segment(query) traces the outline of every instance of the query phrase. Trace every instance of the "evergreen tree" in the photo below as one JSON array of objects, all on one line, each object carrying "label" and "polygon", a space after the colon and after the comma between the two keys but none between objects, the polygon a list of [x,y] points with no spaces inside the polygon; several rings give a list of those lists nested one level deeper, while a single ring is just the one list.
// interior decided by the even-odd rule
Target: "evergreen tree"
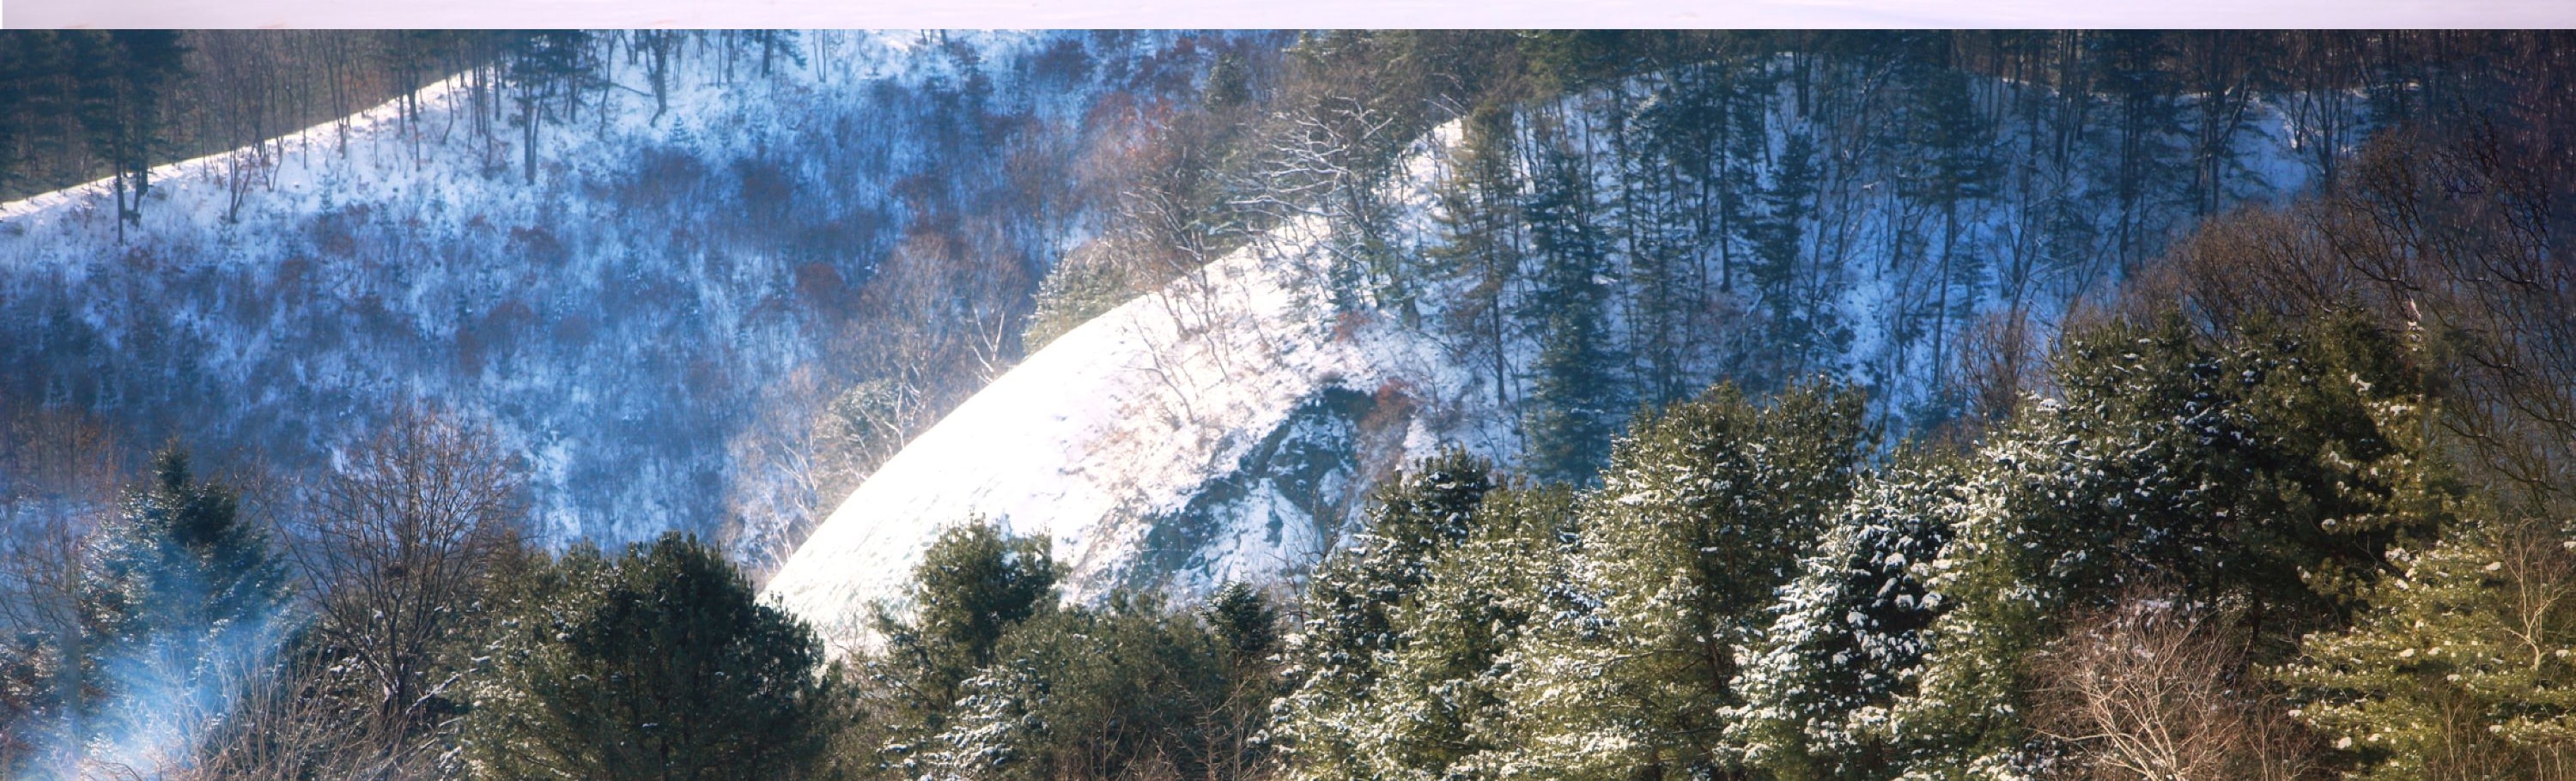
[{"label": "evergreen tree", "polygon": [[1533,176],[1525,213],[1537,263],[1532,296],[1521,312],[1536,334],[1538,345],[1525,412],[1526,450],[1530,470],[1542,478],[1567,482],[1589,481],[1606,456],[1619,420],[1621,396],[1607,318],[1611,283],[1607,241],[1594,221],[1600,212],[1588,166],[1559,129],[1542,135],[1539,169]]},{"label": "evergreen tree", "polygon": [[1230,53],[1220,52],[1211,64],[1202,94],[1202,102],[1211,110],[1220,112],[1248,103],[1251,99],[1250,72],[1240,56]]},{"label": "evergreen tree", "polygon": [[790,615],[758,602],[747,581],[713,549],[672,532],[649,544],[633,544],[613,561],[588,548],[578,548],[521,583],[514,600],[519,613],[494,649],[490,669],[475,694],[465,745],[474,776],[486,779],[702,779],[811,777],[826,742],[834,681],[819,674],[823,648],[813,632]]},{"label": "evergreen tree", "polygon": [[1229,658],[1250,665],[1275,651],[1279,640],[1277,612],[1260,593],[1245,583],[1233,581],[1219,588],[1202,609],[1202,615],[1209,627],[1223,643]]},{"label": "evergreen tree", "polygon": [[1563,485],[1520,487],[1489,492],[1476,511],[1480,521],[1468,537],[1432,565],[1425,583],[1392,617],[1400,635],[1399,647],[1387,655],[1370,710],[1353,715],[1362,736],[1357,754],[1372,779],[1438,779],[1503,776],[1513,772],[1520,726],[1503,693],[1515,669],[1504,663],[1505,655],[1550,616],[1553,595],[1565,577],[1566,550],[1575,530],[1574,492]]},{"label": "evergreen tree", "polygon": [[1372,709],[1388,657],[1404,644],[1394,613],[1423,586],[1439,556],[1469,536],[1477,524],[1476,509],[1493,485],[1487,464],[1454,449],[1428,460],[1380,485],[1370,498],[1369,527],[1354,547],[1338,552],[1313,574],[1304,603],[1307,619],[1286,646],[1290,692],[1275,706],[1281,721],[1276,731],[1290,760],[1290,773],[1302,778],[1334,779],[1367,777],[1370,770],[1356,752],[1367,739],[1363,718]]},{"label": "evergreen tree", "polygon": [[1522,719],[1523,764],[1553,768],[1570,778],[1715,777],[1739,771],[1741,762],[1721,739],[1726,708],[1739,704],[1737,649],[1758,639],[1773,592],[1791,578],[1809,535],[1803,530],[1846,498],[1861,456],[1871,448],[1859,394],[1825,384],[1798,385],[1765,406],[1723,385],[1640,424],[1614,455],[1600,489],[1584,501],[1580,541],[1569,567],[1567,610],[1512,654],[1517,677],[1507,694]]},{"label": "evergreen tree", "polygon": [[1214,709],[1209,762],[1211,775],[1229,778],[1243,777],[1270,767],[1271,752],[1266,733],[1272,722],[1271,707],[1285,693],[1278,656],[1282,648],[1281,613],[1263,593],[1242,582],[1231,582],[1218,590],[1198,612],[1217,641],[1217,662],[1227,682],[1222,699]]},{"label": "evergreen tree", "polygon": [[1244,777],[1245,765],[1229,754],[1250,738],[1215,720],[1217,707],[1227,699],[1229,684],[1220,637],[1189,614],[1165,610],[1158,600],[1119,591],[1104,610],[1066,609],[1031,618],[1008,629],[996,648],[995,661],[965,682],[956,712],[926,758],[927,778],[1022,779],[1170,777],[1224,780]]},{"label": "evergreen tree", "polygon": [[1931,334],[1933,387],[1946,384],[1953,325],[1975,316],[1983,290],[1984,259],[1977,254],[1977,243],[1961,234],[1971,224],[1962,218],[1969,202],[1989,198],[1999,173],[1995,162],[1991,124],[1977,113],[1967,74],[1953,67],[1922,68],[1921,82],[1911,92],[1920,102],[1913,110],[1918,119],[1908,123],[1915,136],[1909,145],[1919,159],[1903,179],[1908,195],[1940,210],[1941,236],[1929,280],[1934,289],[1922,312],[1932,323]]},{"label": "evergreen tree", "polygon": [[861,706],[870,722],[866,750],[877,753],[874,764],[905,778],[927,771],[925,752],[936,750],[939,735],[948,729],[954,706],[968,693],[967,681],[994,663],[999,645],[1012,627],[1055,610],[1058,573],[1045,538],[1010,538],[989,522],[978,521],[948,528],[933,542],[916,568],[905,611],[880,605],[874,628],[884,644],[863,657],[864,683]]},{"label": "evergreen tree", "polygon": [[81,555],[72,594],[74,622],[63,634],[30,633],[0,651],[0,667],[12,672],[8,685],[19,697],[36,703],[35,718],[9,726],[18,739],[58,741],[50,756],[29,759],[64,763],[59,767],[8,768],[15,778],[68,771],[77,758],[154,768],[186,760],[205,731],[224,720],[249,675],[285,636],[289,576],[262,528],[241,518],[238,499],[227,487],[196,478],[185,453],[172,446],[155,456],[146,483],[127,494],[120,512],[92,534]]},{"label": "evergreen tree", "polygon": [[33,148],[44,133],[39,129],[61,111],[59,100],[51,99],[59,90],[59,48],[51,31],[15,31],[0,39],[0,192],[15,192],[17,179],[31,168],[37,154]]},{"label": "evergreen tree", "polygon": [[2167,35],[2149,31],[2113,31],[2084,35],[2085,72],[2092,77],[2094,87],[2115,103],[2111,108],[2116,133],[2099,134],[2112,148],[2107,150],[2112,173],[2106,182],[2111,209],[2111,247],[2116,277],[2125,280],[2133,267],[2159,248],[2151,242],[2163,228],[2163,211],[2169,199],[2156,197],[2163,192],[2189,192],[2188,182],[2175,181],[2174,140],[2181,135],[2173,75],[2165,65],[2172,44]]},{"label": "evergreen tree", "polygon": [[560,99],[565,120],[578,110],[580,95],[590,86],[598,66],[591,50],[591,33],[580,31],[543,31],[516,37],[507,55],[507,77],[519,114],[516,120],[522,132],[523,175],[526,183],[535,183],[540,126],[560,109],[554,104]]},{"label": "evergreen tree", "polygon": [[1751,380],[1794,378],[1819,370],[1848,344],[1850,333],[1842,324],[1816,270],[1805,264],[1807,223],[1813,212],[1817,175],[1815,144],[1808,132],[1788,132],[1769,185],[1760,192],[1761,216],[1743,222],[1754,253],[1748,276],[1754,285],[1755,305],[1763,317],[1762,353],[1755,364],[1738,373]]},{"label": "evergreen tree", "polygon": [[2373,588],[2370,606],[2351,629],[2308,636],[2299,659],[2279,672],[2309,700],[2293,713],[2333,738],[2333,744],[2358,765],[2357,779],[2418,781],[2511,778],[2539,781],[2576,778],[2576,657],[2576,545],[2562,530],[2534,520],[2510,523],[2481,519],[2464,523],[2445,539],[2427,548],[2392,552],[2403,572]]},{"label": "evergreen tree", "polygon": [[1925,630],[1942,607],[1927,582],[1963,505],[1956,489],[1962,472],[1954,458],[1910,450],[1899,453],[1886,470],[1865,480],[1849,502],[1833,513],[1814,554],[1801,560],[1798,577],[1781,591],[1774,618],[1750,656],[1741,686],[1744,702],[1727,726],[1729,742],[1742,750],[1747,763],[1782,781],[1892,779],[1903,767],[1894,751],[1898,736],[1886,733],[1887,713],[1926,650]]},{"label": "evergreen tree", "polygon": [[118,238],[122,242],[126,224],[139,224],[142,204],[150,190],[150,171],[159,152],[168,145],[161,122],[166,92],[185,72],[182,57],[185,52],[175,31],[122,30],[71,34],[70,61],[77,86],[77,111],[88,149],[104,157],[109,166],[117,208]]},{"label": "evergreen tree", "polygon": [[1755,217],[1762,191],[1758,177],[1763,166],[1773,160],[1770,150],[1770,115],[1780,80],[1766,64],[1754,64],[1729,73],[1719,86],[1726,110],[1716,160],[1719,167],[1713,183],[1716,225],[1712,235],[1720,245],[1720,290],[1734,291],[1737,267],[1744,261],[1758,262],[1758,256],[1740,255],[1735,249],[1739,235],[1749,238],[1758,233]]},{"label": "evergreen tree", "polygon": [[1446,265],[1445,273],[1469,280],[1469,287],[1447,309],[1453,329],[1468,335],[1468,341],[1491,365],[1489,378],[1497,408],[1509,409],[1511,331],[1507,324],[1508,293],[1522,266],[1518,186],[1514,148],[1517,137],[1513,112],[1505,106],[1481,105],[1464,120],[1461,142],[1436,193],[1440,207],[1435,217],[1442,241],[1427,252],[1429,260]]},{"label": "evergreen tree", "polygon": [[1962,484],[1966,507],[1930,581],[1947,609],[1932,625],[1917,692],[1898,701],[1888,725],[1918,753],[1916,770],[1943,778],[2015,773],[2036,746],[2022,725],[2025,657],[2055,633],[2065,610],[2102,607],[2139,584],[2168,584],[2190,603],[2240,605],[2256,662],[2281,660],[2301,631],[2332,625],[2377,571],[2387,546],[2421,535],[2442,517],[2428,501],[2450,489],[2420,461],[2424,399],[2395,339],[2349,316],[2292,326],[2257,326],[2205,340],[2170,316],[2153,326],[2116,325],[2071,339],[2060,350],[2056,381],[2064,396],[2039,405],[1979,453],[1980,464]]},{"label": "evergreen tree", "polygon": [[228,488],[195,478],[188,457],[174,447],[156,455],[147,487],[129,495],[118,518],[100,532],[82,568],[78,607],[82,620],[83,698],[94,722],[87,733],[93,742],[106,735],[114,751],[186,750],[203,723],[173,723],[171,719],[219,719],[238,690],[240,674],[273,649],[281,638],[289,577],[263,529],[240,518],[238,499]]},{"label": "evergreen tree", "polygon": [[1761,68],[1727,58],[1679,67],[1662,83],[1638,113],[1644,139],[1631,164],[1647,168],[1645,193],[1638,198],[1652,212],[1637,223],[1647,235],[1638,245],[1656,250],[1638,259],[1638,281],[1631,286],[1637,296],[1642,366],[1641,391],[1654,404],[1683,399],[1698,387],[1693,380],[1707,341],[1720,326],[1705,317],[1716,293],[1730,289],[1738,250],[1735,232],[1746,211],[1744,193],[1754,191],[1759,152],[1741,160],[1747,137],[1760,143],[1765,119]]}]

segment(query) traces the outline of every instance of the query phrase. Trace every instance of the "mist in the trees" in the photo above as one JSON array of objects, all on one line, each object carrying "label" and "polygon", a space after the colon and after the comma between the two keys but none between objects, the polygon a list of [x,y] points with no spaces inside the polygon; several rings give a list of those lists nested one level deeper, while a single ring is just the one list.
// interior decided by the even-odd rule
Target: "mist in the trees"
[{"label": "mist in the trees", "polygon": [[6,31],[1,37],[0,359],[0,776],[37,779],[1357,779],[2576,779],[2576,264],[2567,259],[2571,37],[2549,32],[1762,31],[880,32],[876,31]]}]

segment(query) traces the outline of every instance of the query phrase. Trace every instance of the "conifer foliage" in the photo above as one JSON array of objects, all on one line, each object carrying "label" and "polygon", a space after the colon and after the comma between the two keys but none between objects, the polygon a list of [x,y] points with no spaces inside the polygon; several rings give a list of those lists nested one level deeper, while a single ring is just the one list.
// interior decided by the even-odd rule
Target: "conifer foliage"
[{"label": "conifer foliage", "polygon": [[2479,518],[2430,548],[2397,551],[2402,573],[2376,587],[2369,609],[2350,629],[2307,636],[2302,657],[2280,672],[2309,699],[2292,713],[2332,737],[2335,748],[2355,760],[2363,779],[2576,778],[2576,655],[2576,542],[2550,524],[2528,519],[2510,522]]},{"label": "conifer foliage", "polygon": [[476,693],[466,741],[475,777],[487,779],[644,779],[811,778],[820,759],[837,690],[820,672],[823,647],[809,628],[774,607],[758,604],[743,577],[708,546],[676,534],[629,547],[614,559],[580,548],[528,576],[515,600],[518,609],[492,651],[492,672]]},{"label": "conifer foliage", "polygon": [[1489,464],[1455,450],[1425,462],[1384,485],[1372,498],[1369,531],[1351,548],[1325,562],[1314,576],[1304,601],[1308,617],[1289,645],[1291,690],[1278,706],[1286,716],[1279,730],[1300,776],[1315,778],[1365,777],[1387,764],[1374,759],[1368,745],[1377,739],[1369,723],[1390,655],[1402,652],[1407,640],[1396,614],[1424,585],[1440,556],[1469,537],[1477,526],[1477,507],[1494,487]]},{"label": "conifer foliage", "polygon": [[1760,637],[1773,590],[1790,580],[1808,541],[1800,529],[1844,502],[1869,441],[1858,393],[1826,384],[1801,385],[1764,404],[1726,386],[1641,422],[1614,455],[1600,487],[1579,506],[1579,540],[1569,553],[1563,611],[1513,654],[1512,665],[1523,674],[1506,695],[1525,722],[1518,743],[1530,764],[1567,768],[1574,777],[1613,778],[1636,772],[1701,776],[1736,772],[1738,761],[1722,739],[1724,709],[1740,702],[1738,650]]},{"label": "conifer foliage", "polygon": [[261,524],[242,516],[239,498],[230,488],[195,475],[189,455],[173,446],[154,456],[149,474],[80,551],[69,593],[71,622],[52,631],[28,632],[1,649],[10,686],[25,709],[6,727],[29,751],[6,770],[15,778],[73,777],[105,766],[160,768],[184,764],[211,723],[221,718],[288,634],[289,573]]},{"label": "conifer foliage", "polygon": [[[2546,131],[2575,101],[2549,76],[2567,36],[2039,34],[1727,35],[1587,33],[1333,33],[1305,37],[1282,67],[1241,46],[1214,58],[1203,113],[1170,141],[1116,246],[1162,259],[1060,266],[1027,339],[1040,342],[1264,229],[1320,218],[1333,314],[1441,331],[1519,459],[1502,465],[1456,449],[1382,471],[1357,528],[1289,583],[1228,583],[1201,598],[1069,580],[1046,538],[1013,536],[1006,522],[947,518],[899,598],[871,606],[868,642],[830,650],[711,547],[677,534],[621,548],[540,552],[520,540],[519,465],[473,430],[428,418],[385,428],[372,450],[340,453],[275,546],[264,506],[206,478],[173,446],[90,525],[0,539],[0,775],[17,778],[1215,781],[1979,781],[2576,779],[2575,355],[2560,147]],[[1,188],[42,139],[78,128],[121,185],[118,224],[137,220],[183,46],[167,33],[63,34],[1,40],[0,101],[59,126],[37,134],[0,115]],[[508,93],[475,92],[477,121],[518,121],[520,179],[540,183],[539,129],[596,115],[611,40],[649,65],[658,122],[674,36],[535,33],[493,50]],[[2316,151],[2323,200],[2228,218],[2162,266],[2149,260],[2180,219],[2226,208],[2253,86],[2289,80],[2281,128]],[[2055,337],[2041,370],[2006,359],[1969,424],[1951,418],[1962,333],[1994,308]],[[839,434],[890,448],[921,407],[918,390],[861,384],[832,409]],[[1411,149],[1448,153],[1429,213],[1405,213],[1393,183]],[[2335,160],[2363,113],[2421,124],[2345,166]],[[2298,43],[2315,70],[2258,67],[2226,42]],[[2452,67],[2460,41],[2521,46],[2493,76]],[[762,70],[806,56],[793,36],[755,33]],[[1007,135],[1012,120],[975,109],[954,130]],[[46,387],[45,406],[90,404],[106,392]],[[1461,114],[1456,146],[1407,145]],[[2022,306],[2054,298],[2065,316],[2034,327]],[[993,83],[977,75],[941,100],[982,101]],[[1377,95],[1333,89],[1371,74],[1388,77]]]},{"label": "conifer foliage", "polygon": [[2334,623],[2354,584],[2374,578],[2387,546],[2428,533],[2438,521],[2439,472],[2427,473],[2416,438],[2425,404],[2401,349],[2384,330],[2341,316],[2298,326],[2249,326],[2228,334],[2196,335],[2169,314],[2143,324],[2113,325],[2069,339],[2060,349],[2055,379],[2063,395],[2027,409],[2015,428],[1983,447],[1962,489],[1965,506],[1929,581],[1946,610],[1931,626],[1917,691],[1896,703],[1891,726],[1944,773],[2004,773],[2030,754],[2025,659],[2060,630],[2066,611],[2104,607],[2145,582],[2169,583],[2187,603],[2239,608],[2259,659],[2279,659],[2299,630]]}]

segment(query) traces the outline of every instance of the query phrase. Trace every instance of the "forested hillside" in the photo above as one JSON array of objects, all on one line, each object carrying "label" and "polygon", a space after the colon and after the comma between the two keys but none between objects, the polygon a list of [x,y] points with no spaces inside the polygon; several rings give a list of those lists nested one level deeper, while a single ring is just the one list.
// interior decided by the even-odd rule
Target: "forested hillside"
[{"label": "forested hillside", "polygon": [[83,31],[67,33],[13,33],[0,47],[0,147],[0,198],[18,198],[110,176],[128,178],[131,191],[147,194],[151,166],[251,146],[311,126],[337,121],[472,66],[497,60],[510,42],[509,36],[429,31],[342,32],[330,31]]},{"label": "forested hillside", "polygon": [[[1390,33],[533,33],[438,38],[0,35],[43,94],[0,141],[30,182],[108,176],[0,207],[0,772],[13,778],[1540,779],[2576,779],[2576,269],[2558,240],[2576,228],[2572,39],[2555,33]],[[177,162],[185,117],[317,110],[313,97],[192,108],[223,45],[253,74],[349,42],[433,41],[426,76],[283,77],[394,102],[216,155]]]},{"label": "forested hillside", "polygon": [[[2204,217],[2244,205],[2282,205],[2333,177],[2380,122],[2455,97],[2392,90],[2385,100],[2231,48],[2258,39],[2202,36],[1497,36],[1394,33],[1311,37],[1300,45],[1266,117],[1213,106],[1217,165],[1178,196],[1159,194],[1057,270],[1040,291],[1038,334],[1065,334],[921,438],[851,495],[783,570],[770,591],[843,643],[863,638],[867,603],[898,598],[897,579],[943,526],[975,518],[1057,541],[1069,593],[1088,598],[1113,581],[1200,597],[1230,578],[1296,577],[1366,527],[1360,498],[1402,463],[1452,447],[1549,481],[1589,481],[1629,418],[1725,381],[1761,394],[1817,375],[1852,382],[1887,439],[1964,437],[2012,407],[2069,314],[2110,301],[2165,245]],[[1068,333],[1068,324],[1114,301],[1122,288],[1151,291]],[[1392,88],[1362,96],[1332,86],[1362,77]],[[2271,44],[2330,46],[2292,35]]]},{"label": "forested hillside", "polygon": [[[146,192],[139,174],[9,204],[0,214],[6,407],[91,417],[140,446],[175,437],[220,458],[263,461],[288,474],[308,473],[399,406],[437,404],[494,422],[528,461],[542,530],[553,541],[642,539],[666,528],[729,536],[751,561],[783,554],[811,506],[1018,356],[1018,323],[1040,276],[1067,245],[1100,229],[1130,175],[1123,160],[1153,136],[1153,119],[1187,103],[1221,43],[1180,36],[720,34],[601,33],[502,37],[459,74],[370,111],[241,150],[157,169]],[[175,80],[195,94],[221,91],[215,72]],[[7,39],[40,50],[45,33]]]}]

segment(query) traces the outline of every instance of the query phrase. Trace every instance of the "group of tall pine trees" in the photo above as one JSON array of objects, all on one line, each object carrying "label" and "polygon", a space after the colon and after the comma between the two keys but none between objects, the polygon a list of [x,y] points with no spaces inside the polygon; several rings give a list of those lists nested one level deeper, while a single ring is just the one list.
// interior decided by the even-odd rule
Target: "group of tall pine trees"
[{"label": "group of tall pine trees", "polygon": [[[1534,342],[1525,466],[1506,470],[1455,452],[1410,465],[1369,499],[1368,527],[1295,584],[1230,585],[1194,605],[1123,591],[1069,605],[1047,543],[965,521],[934,542],[902,600],[877,607],[873,647],[829,650],[706,545],[675,535],[620,548],[541,551],[517,536],[507,460],[443,423],[391,439],[335,470],[308,511],[250,504],[172,449],[58,562],[13,559],[12,595],[51,597],[0,644],[0,767],[13,777],[1141,779],[1407,779],[2576,778],[2576,532],[2566,520],[2565,356],[2566,266],[2550,251],[2559,163],[2507,126],[2375,149],[2311,205],[2218,224],[2107,311],[2073,321],[2011,407],[1955,436],[1886,441],[1855,384],[1813,376],[1801,352],[1835,336],[1798,302],[1812,148],[1743,130],[1729,98],[1637,110],[1700,180],[1655,191],[1696,205],[1604,206],[1645,191],[1600,191],[1573,114],[1485,107],[1470,114],[1434,258],[1471,281],[1456,327]],[[1762,384],[1701,383],[1675,351],[1694,325],[1653,315],[1678,293],[1656,264],[1690,245],[1716,254],[1715,286],[1746,285],[1780,344]],[[1939,120],[1961,98],[1925,71],[1920,130],[1935,149],[1905,181],[1945,224],[1986,185],[1973,127]],[[1545,74],[1620,73],[1619,49],[1582,35],[1528,41]],[[2107,37],[2087,61],[2134,77],[2158,56],[2152,38]],[[2106,77],[2123,121],[2150,122],[2158,86]],[[1678,91],[1805,67],[1795,58],[1747,70],[1691,70],[1668,81]],[[1717,151],[1755,134],[1775,161],[1753,174]],[[2126,213],[2111,227],[2123,249],[2146,218]],[[1353,283],[1395,284],[1388,269],[1363,267]],[[1955,247],[1912,249],[1946,270]]]},{"label": "group of tall pine trees", "polygon": [[[1850,388],[1807,384],[1761,400],[1724,387],[1645,418],[1623,438],[1594,488],[1517,484],[1460,455],[1422,464],[1382,494],[1370,535],[1316,572],[1288,652],[1292,691],[1279,702],[1282,772],[1297,778],[2311,778],[2332,768],[2376,778],[2564,778],[2576,756],[2576,702],[2567,698],[2576,639],[2569,531],[2548,519],[2523,520],[2481,499],[2426,433],[2438,412],[2401,337],[2350,315],[2210,332],[2169,316],[2092,328],[2065,341],[2051,374],[2055,389],[1971,448],[1905,447],[1880,456]],[[2118,655],[2152,641],[2207,664],[2161,668]]]},{"label": "group of tall pine trees", "polygon": [[51,33],[13,33],[0,41],[0,189],[12,188],[24,170],[83,151],[101,164],[112,180],[119,228],[140,220],[142,205],[151,188],[149,170],[165,158],[171,144],[163,105],[184,72],[179,35],[173,31],[134,31]]}]

